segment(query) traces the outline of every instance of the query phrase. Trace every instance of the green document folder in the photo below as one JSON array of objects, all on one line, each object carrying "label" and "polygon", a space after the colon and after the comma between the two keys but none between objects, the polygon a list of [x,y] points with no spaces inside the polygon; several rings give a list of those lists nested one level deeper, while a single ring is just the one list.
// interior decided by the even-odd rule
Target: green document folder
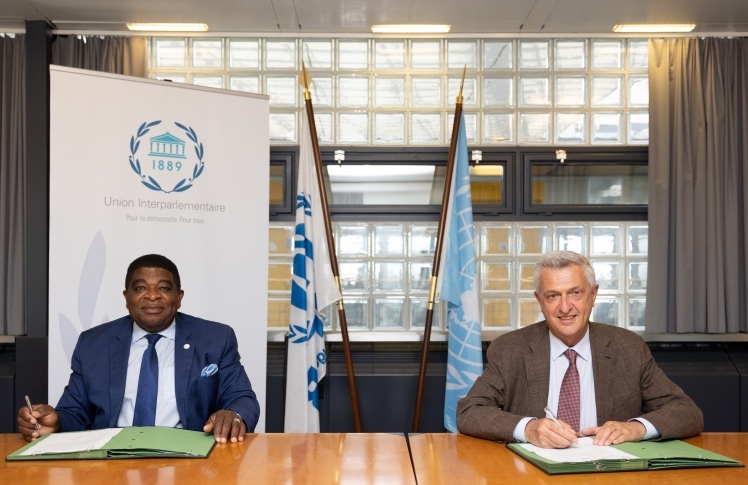
[{"label": "green document folder", "polygon": [[[6,461],[27,460],[103,459],[140,458],[207,458],[215,444],[214,434],[166,427],[125,427],[101,448],[67,453],[50,453],[22,455],[26,450],[32,449],[52,435],[47,435],[32,442],[6,457]],[[89,433],[89,431],[65,433],[70,435],[81,433]]]},{"label": "green document folder", "polygon": [[587,462],[565,462],[553,461],[540,456],[524,448],[519,444],[515,443],[506,445],[509,449],[549,474],[581,473],[619,471],[648,470],[657,470],[681,468],[718,467],[729,467],[744,466],[741,462],[729,458],[677,440],[654,442],[647,441],[614,445],[612,447],[635,456],[635,459],[621,460],[611,460],[607,459]]}]

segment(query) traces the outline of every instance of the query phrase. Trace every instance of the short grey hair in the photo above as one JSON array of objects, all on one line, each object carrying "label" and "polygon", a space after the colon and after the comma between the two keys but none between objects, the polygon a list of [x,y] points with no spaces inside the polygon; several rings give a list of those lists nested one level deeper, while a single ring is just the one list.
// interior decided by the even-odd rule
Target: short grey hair
[{"label": "short grey hair", "polygon": [[534,275],[534,283],[536,291],[539,291],[540,276],[543,270],[550,268],[565,268],[571,266],[581,266],[584,270],[585,277],[590,287],[594,289],[596,282],[596,278],[594,269],[587,258],[582,255],[575,252],[557,250],[544,255],[535,263],[533,277]]}]

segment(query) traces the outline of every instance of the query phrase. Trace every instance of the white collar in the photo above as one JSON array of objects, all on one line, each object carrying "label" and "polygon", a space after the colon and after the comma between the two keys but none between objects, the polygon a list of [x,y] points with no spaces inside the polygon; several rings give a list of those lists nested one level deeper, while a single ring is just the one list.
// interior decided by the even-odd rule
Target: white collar
[{"label": "white collar", "polygon": [[574,350],[578,355],[580,357],[589,362],[591,358],[591,350],[589,334],[589,325],[587,325],[587,329],[584,336],[577,344],[572,347],[569,347],[555,336],[549,331],[551,354],[551,359],[555,360],[563,355],[566,350],[570,348]]},{"label": "white collar", "polygon": [[[144,330],[133,321],[133,325],[132,342],[136,342],[144,337],[149,333]],[[175,320],[173,320],[169,327],[157,333],[165,337],[175,341]]]}]

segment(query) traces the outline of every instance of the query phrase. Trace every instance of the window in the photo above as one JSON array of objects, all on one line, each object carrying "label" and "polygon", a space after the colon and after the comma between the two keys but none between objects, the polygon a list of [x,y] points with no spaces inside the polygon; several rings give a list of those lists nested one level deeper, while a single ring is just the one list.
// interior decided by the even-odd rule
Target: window
[{"label": "window", "polygon": [[[325,163],[324,174],[332,214],[368,213],[438,214],[442,201],[446,172],[446,159],[449,155],[446,151],[442,153],[432,153],[426,155],[434,155],[435,160],[379,162],[367,163],[363,162]],[[470,168],[473,203],[476,211],[500,213],[511,212],[513,204],[507,182],[511,177],[513,154],[494,154],[486,156],[481,164],[472,164]],[[418,158],[418,152],[410,153]]]},{"label": "window", "polygon": [[270,159],[269,202],[271,215],[284,214],[292,214],[294,209],[294,198],[293,189],[296,185],[293,183],[294,177],[294,167],[293,162],[299,152],[287,148],[278,150],[271,150]]},{"label": "window", "polygon": [[[484,331],[492,332],[516,329],[543,319],[534,296],[533,265],[539,256],[554,249],[571,250],[589,257],[595,269],[600,289],[592,320],[643,331],[646,300],[648,227],[646,221],[647,199],[647,151],[639,148],[569,151],[566,163],[558,162],[552,149],[489,150],[483,147],[481,163],[470,162],[481,320]],[[403,334],[423,329],[447,156],[447,149],[394,149],[346,148],[345,161],[338,165],[331,150],[322,153],[345,304],[350,330],[376,332],[393,331]],[[272,222],[270,256],[270,325],[285,329],[289,310],[293,225],[289,211],[286,222]],[[444,331],[444,306],[436,305],[434,329]],[[335,309],[329,311],[328,330],[338,330]]]},{"label": "window", "polygon": [[[468,145],[482,149],[482,162],[471,164],[482,322],[486,330],[514,329],[541,319],[533,294],[531,268],[538,255],[553,249],[572,249],[588,256],[595,267],[600,288],[593,320],[642,330],[646,300],[647,234],[646,148],[649,141],[647,39],[583,39],[293,38],[212,38],[160,37],[149,39],[149,77],[270,95],[271,174],[268,327],[282,330],[288,326],[292,253],[294,164],[303,107],[298,80],[302,59],[313,78],[312,92],[318,136],[322,149],[349,327],[356,331],[406,333],[423,327],[435,235],[456,96],[465,65],[464,107]],[[345,144],[346,160],[339,168],[333,160],[333,149]],[[567,161],[560,165],[552,152],[559,147],[568,150]],[[438,305],[434,326],[443,330],[443,307]],[[337,315],[329,310],[328,329],[337,329]]]},{"label": "window", "polygon": [[[347,322],[350,330],[397,330],[422,329],[424,325],[436,234],[436,224],[396,223],[334,223],[340,278],[343,291]],[[270,291],[268,307],[269,313],[268,327],[287,327],[290,304],[290,281],[293,252],[292,245],[294,230],[293,224],[273,223],[270,229]],[[337,329],[337,312],[328,310],[327,329]],[[434,327],[441,328],[441,312],[435,312]]]},{"label": "window", "polygon": [[149,37],[149,77],[270,95],[270,132],[273,145],[297,145],[303,105],[298,80],[302,59],[313,79],[312,90],[319,140],[324,145],[395,146],[449,146],[452,124],[452,115],[464,65],[468,68],[463,92],[468,143],[480,145],[647,145],[649,137],[647,58],[647,39],[354,39]]},{"label": "window", "polygon": [[[558,249],[575,251],[588,256],[595,270],[599,291],[592,317],[594,321],[643,331],[646,302],[648,227],[646,222],[521,222],[517,223],[475,222],[477,264],[482,323],[485,330],[516,329],[544,319],[534,296],[533,264],[542,253]],[[341,283],[349,329],[377,331],[390,330],[402,331],[423,329],[437,228],[435,223],[402,223],[398,222],[356,223],[333,223]],[[270,232],[269,327],[287,328],[290,303],[290,283],[294,223],[272,223]],[[435,330],[443,330],[444,308],[438,304],[433,323]],[[328,311],[327,329],[338,330],[336,311]]]},{"label": "window", "polygon": [[[358,147],[345,147],[345,162],[339,163],[334,160],[335,149],[323,148],[321,152],[330,208],[332,215],[359,214],[375,214],[430,215],[434,221],[438,218],[444,187],[448,150],[444,148],[414,148],[406,150],[390,148],[377,149]],[[509,182],[513,179],[515,153],[496,151],[483,151],[481,163],[471,162],[471,173],[473,200],[476,211],[494,213],[511,213],[514,207],[513,188]]]},{"label": "window", "polygon": [[647,156],[646,152],[626,151],[627,152],[589,153],[568,153],[565,163],[555,160],[553,154],[527,154],[523,156],[525,187],[524,213],[646,213],[649,193]]}]

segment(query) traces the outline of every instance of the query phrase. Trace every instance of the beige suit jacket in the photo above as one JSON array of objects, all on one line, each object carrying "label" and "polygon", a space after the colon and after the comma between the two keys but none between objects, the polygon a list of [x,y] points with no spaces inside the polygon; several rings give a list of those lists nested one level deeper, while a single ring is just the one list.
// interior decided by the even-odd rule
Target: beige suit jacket
[{"label": "beige suit jacket", "polygon": [[[604,324],[590,323],[590,337],[598,426],[608,421],[625,421],[638,417],[646,418],[658,431],[663,439],[682,438],[699,434],[703,428],[703,416],[698,407],[677,385],[670,381],[656,364],[646,344],[639,336],[628,330]],[[544,408],[547,404],[550,375],[550,342],[548,325],[543,321],[501,336],[492,342],[487,353],[487,366],[466,397],[459,401],[457,409],[457,427],[462,433],[492,440],[513,441],[513,431],[523,417],[544,417]]]}]

